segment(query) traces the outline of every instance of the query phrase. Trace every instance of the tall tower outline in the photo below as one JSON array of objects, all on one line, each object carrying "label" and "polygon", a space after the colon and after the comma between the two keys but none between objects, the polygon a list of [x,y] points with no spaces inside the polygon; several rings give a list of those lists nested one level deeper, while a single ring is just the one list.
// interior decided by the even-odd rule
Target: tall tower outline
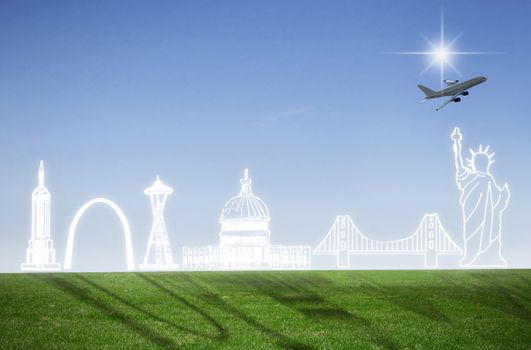
[{"label": "tall tower outline", "polygon": [[32,193],[32,210],[31,233],[31,238],[28,243],[28,248],[26,251],[26,262],[21,265],[22,271],[56,271],[60,270],[60,264],[55,262],[55,251],[51,237],[50,230],[50,207],[51,195],[44,183],[45,177],[43,161],[41,159],[38,175],[38,185]]},{"label": "tall tower outline", "polygon": [[164,216],[164,210],[168,196],[173,193],[173,189],[163,183],[158,176],[152,185],[144,190],[145,194],[150,197],[150,202],[153,216],[153,220],[148,242],[143,263],[138,267],[142,270],[173,270],[179,267],[174,262],[168,236]]}]

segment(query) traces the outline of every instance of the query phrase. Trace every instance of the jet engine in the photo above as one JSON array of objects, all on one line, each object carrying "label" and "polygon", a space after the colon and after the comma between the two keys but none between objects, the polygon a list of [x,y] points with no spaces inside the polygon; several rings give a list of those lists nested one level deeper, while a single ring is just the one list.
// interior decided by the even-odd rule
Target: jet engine
[{"label": "jet engine", "polygon": [[459,83],[459,80],[443,80],[443,82],[447,83],[451,83],[455,84]]},{"label": "jet engine", "polygon": [[456,103],[461,101],[461,98],[457,97],[459,98],[454,98],[452,101]]},{"label": "jet engine", "polygon": [[461,94],[462,96],[466,96],[470,94],[468,93],[470,92],[466,91]]}]

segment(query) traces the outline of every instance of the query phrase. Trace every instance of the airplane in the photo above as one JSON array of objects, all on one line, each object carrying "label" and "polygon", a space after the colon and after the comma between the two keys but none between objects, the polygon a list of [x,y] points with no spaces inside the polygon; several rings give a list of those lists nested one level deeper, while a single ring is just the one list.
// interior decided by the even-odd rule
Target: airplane
[{"label": "airplane", "polygon": [[459,82],[459,80],[443,80],[447,85],[448,87],[442,90],[438,91],[434,91],[423,85],[417,85],[418,87],[426,96],[423,101],[429,100],[430,99],[448,96],[449,98],[439,107],[435,110],[437,111],[441,109],[451,102],[460,102],[461,100],[460,96],[466,96],[470,93],[467,90],[475,86],[485,82],[487,78],[483,76],[479,76],[463,82]]}]

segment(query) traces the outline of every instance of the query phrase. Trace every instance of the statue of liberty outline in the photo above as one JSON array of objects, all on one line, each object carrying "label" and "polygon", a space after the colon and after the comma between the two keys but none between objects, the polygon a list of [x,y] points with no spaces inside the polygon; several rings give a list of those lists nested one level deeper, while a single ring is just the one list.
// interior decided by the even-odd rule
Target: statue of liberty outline
[{"label": "statue of liberty outline", "polygon": [[507,261],[501,256],[502,215],[508,204],[510,192],[506,182],[502,188],[498,186],[490,170],[491,166],[494,162],[494,153],[489,153],[489,146],[483,148],[482,144],[477,151],[470,149],[471,157],[466,160],[468,164],[464,164],[462,156],[462,134],[457,126],[451,135],[455,157],[456,177],[456,183],[461,192],[460,203],[462,209],[463,221],[464,255],[460,262],[460,267],[507,267]]}]

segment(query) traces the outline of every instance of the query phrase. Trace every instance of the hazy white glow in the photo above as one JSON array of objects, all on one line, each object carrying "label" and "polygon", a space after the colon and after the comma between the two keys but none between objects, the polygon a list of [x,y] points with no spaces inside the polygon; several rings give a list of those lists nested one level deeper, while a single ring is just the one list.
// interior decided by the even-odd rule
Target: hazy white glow
[{"label": "hazy white glow", "polygon": [[21,265],[22,271],[56,271],[60,270],[60,264],[55,262],[55,251],[51,237],[50,230],[50,206],[51,196],[48,190],[45,186],[44,179],[44,167],[43,162],[41,160],[38,175],[38,185],[34,190],[32,194],[32,212],[31,235],[26,253],[26,262]]},{"label": "hazy white glow", "polygon": [[325,237],[318,246],[314,249],[313,253],[319,255],[335,255],[337,259],[337,268],[350,268],[350,256],[356,254],[368,254],[372,255],[389,254],[415,254],[424,255],[425,268],[436,268],[438,265],[438,256],[442,254],[462,254],[462,250],[452,239],[441,224],[438,214],[425,214],[416,231],[411,235],[403,239],[386,241],[370,239],[363,234],[356,226],[348,215],[337,217],[333,225]]},{"label": "hazy white glow", "polygon": [[173,270],[178,268],[178,265],[174,263],[173,257],[164,218],[164,210],[168,196],[173,193],[173,189],[163,183],[158,176],[155,182],[149,188],[145,189],[144,193],[149,196],[152,210],[153,220],[145,255],[143,263],[138,267],[142,270]]},{"label": "hazy white glow", "polygon": [[442,63],[444,64],[448,58],[449,57],[449,53],[446,49],[446,48],[443,47],[433,53],[436,59]]},{"label": "hazy white glow", "polygon": [[71,223],[68,233],[67,247],[66,252],[64,266],[65,269],[71,269],[73,248],[76,229],[80,219],[89,208],[97,204],[103,204],[111,208],[119,218],[123,228],[127,261],[127,269],[131,271],[135,269],[131,235],[130,227],[126,217],[122,210],[113,202],[104,198],[95,198],[84,204],[76,213]]},{"label": "hazy white glow", "polygon": [[507,183],[499,188],[489,168],[493,163],[494,153],[489,153],[489,147],[483,148],[481,145],[477,151],[470,149],[471,157],[466,165],[463,161],[462,154],[462,135],[459,128],[455,128],[451,136],[455,156],[456,178],[456,183],[461,193],[460,199],[463,221],[464,255],[460,263],[460,267],[507,267],[507,262],[501,255],[502,244],[501,240],[502,232],[502,216],[508,204],[510,197],[510,193]]}]

